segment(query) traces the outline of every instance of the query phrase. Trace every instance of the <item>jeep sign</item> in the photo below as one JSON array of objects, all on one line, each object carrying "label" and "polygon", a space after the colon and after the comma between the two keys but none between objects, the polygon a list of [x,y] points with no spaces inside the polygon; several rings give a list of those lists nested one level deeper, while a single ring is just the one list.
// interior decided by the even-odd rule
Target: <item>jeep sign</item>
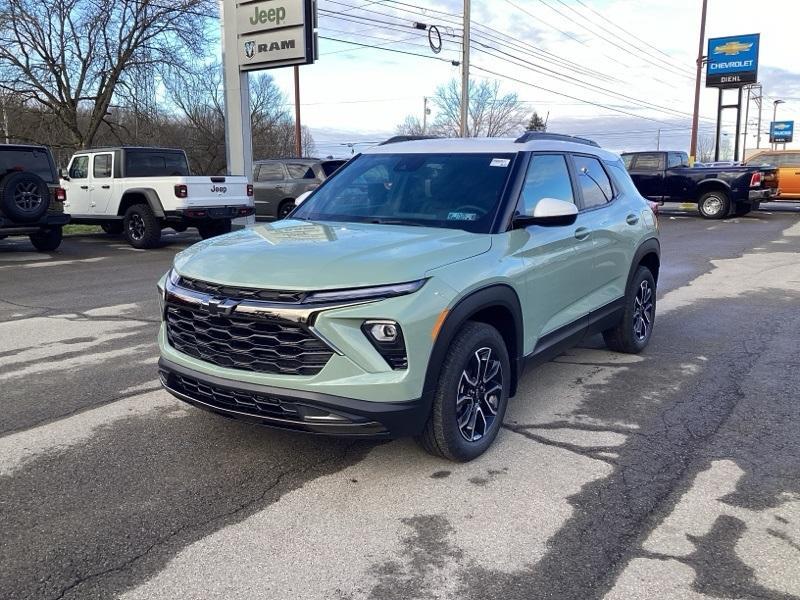
[{"label": "jeep sign", "polygon": [[237,16],[238,34],[242,35],[286,27],[303,26],[304,22],[304,0],[263,0],[249,4],[243,4],[238,7]]},{"label": "jeep sign", "polygon": [[236,14],[237,40],[240,71],[252,71],[287,66],[313,63],[316,57],[315,15],[314,11],[316,6],[313,0],[258,0],[237,3]]}]

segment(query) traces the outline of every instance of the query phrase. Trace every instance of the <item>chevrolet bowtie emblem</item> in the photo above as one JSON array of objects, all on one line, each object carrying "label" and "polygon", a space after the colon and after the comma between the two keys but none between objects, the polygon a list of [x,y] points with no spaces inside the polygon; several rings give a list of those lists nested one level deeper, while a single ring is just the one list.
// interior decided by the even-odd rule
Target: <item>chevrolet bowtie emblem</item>
[{"label": "chevrolet bowtie emblem", "polygon": [[750,50],[754,43],[744,43],[736,41],[730,41],[714,48],[714,54],[724,54],[730,56],[734,56]]},{"label": "chevrolet bowtie emblem", "polygon": [[239,303],[231,299],[217,298],[210,298],[207,302],[203,302],[202,305],[212,316],[230,316],[233,312],[238,304]]}]

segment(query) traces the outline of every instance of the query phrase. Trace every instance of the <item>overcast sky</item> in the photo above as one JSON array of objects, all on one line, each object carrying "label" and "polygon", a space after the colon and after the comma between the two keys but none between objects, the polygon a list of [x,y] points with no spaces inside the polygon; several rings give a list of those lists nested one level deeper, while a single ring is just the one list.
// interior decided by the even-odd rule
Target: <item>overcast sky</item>
[{"label": "overcast sky", "polygon": [[[661,148],[688,149],[694,86],[694,63],[699,38],[700,0],[472,0],[473,35],[472,78],[500,79],[504,90],[516,92],[529,108],[548,118],[550,131],[591,136],[606,147],[619,151],[654,148],[660,131]],[[377,140],[387,137],[408,114],[422,117],[423,97],[433,95],[437,86],[459,74],[459,68],[446,61],[459,58],[460,43],[448,33],[459,35],[458,21],[463,5],[457,0],[319,0],[319,34],[324,37],[374,44],[424,55],[412,56],[322,39],[319,62],[301,68],[302,120],[314,133],[320,155],[348,153],[341,143]],[[775,98],[787,100],[778,109],[778,120],[800,118],[800,70],[797,33],[798,0],[767,0],[756,5],[752,0],[709,0],[707,38],[761,32],[760,76],[765,96],[762,131],[767,132]],[[703,87],[701,98],[701,131],[713,132],[718,91]],[[416,21],[437,25],[443,34],[443,51],[436,56],[428,47],[426,33],[402,27]],[[292,68],[271,71],[290,99],[293,92]],[[748,147],[755,146],[756,103],[751,104]],[[725,130],[732,137],[735,111],[726,116]],[[485,27],[513,36],[518,42],[505,39]],[[726,103],[732,103],[736,92],[727,92]],[[518,51],[520,42],[525,43],[526,54]],[[396,27],[376,21],[391,21]],[[491,70],[506,77],[486,73]]]}]

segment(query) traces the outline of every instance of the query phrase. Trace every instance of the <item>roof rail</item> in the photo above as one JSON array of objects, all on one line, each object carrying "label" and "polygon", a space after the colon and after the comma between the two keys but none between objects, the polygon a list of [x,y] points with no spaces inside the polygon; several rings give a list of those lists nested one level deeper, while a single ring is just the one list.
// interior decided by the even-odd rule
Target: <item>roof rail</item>
[{"label": "roof rail", "polygon": [[398,135],[390,138],[377,145],[385,145],[395,143],[410,141],[424,140],[433,139],[438,139],[438,136],[426,135]]},{"label": "roof rail", "polygon": [[589,139],[563,134],[535,131],[527,131],[514,141],[517,143],[523,143],[536,140],[542,140],[559,141],[575,143],[600,147],[595,141]]}]

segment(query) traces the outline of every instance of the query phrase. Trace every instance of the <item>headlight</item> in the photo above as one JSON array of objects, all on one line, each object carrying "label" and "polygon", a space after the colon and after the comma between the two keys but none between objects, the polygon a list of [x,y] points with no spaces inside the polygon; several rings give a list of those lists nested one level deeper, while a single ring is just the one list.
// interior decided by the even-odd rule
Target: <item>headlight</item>
[{"label": "headlight", "polygon": [[368,320],[363,323],[361,328],[365,335],[391,368],[396,370],[408,368],[407,354],[401,327],[397,322],[389,320]]},{"label": "headlight", "polygon": [[308,295],[304,302],[313,303],[374,299],[395,297],[413,293],[419,290],[426,283],[426,279],[419,280],[405,283],[359,288],[314,292]]},{"label": "headlight", "polygon": [[174,269],[170,269],[169,273],[168,271],[167,277],[169,281],[172,285],[178,285],[178,284],[180,280],[180,276]]}]

